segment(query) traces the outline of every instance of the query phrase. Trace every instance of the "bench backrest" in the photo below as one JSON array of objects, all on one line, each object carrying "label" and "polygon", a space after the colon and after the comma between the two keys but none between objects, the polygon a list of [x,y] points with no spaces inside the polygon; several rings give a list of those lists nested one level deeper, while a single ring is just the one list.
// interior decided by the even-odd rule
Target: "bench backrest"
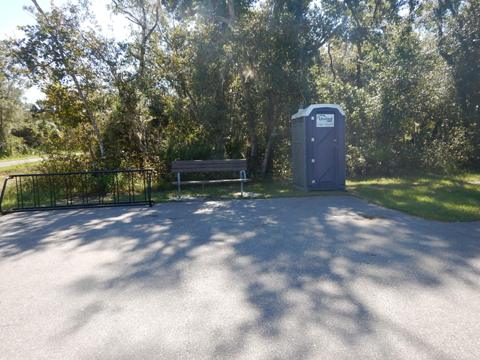
[{"label": "bench backrest", "polygon": [[171,172],[176,172],[185,173],[190,172],[219,172],[236,171],[247,170],[247,161],[244,159],[227,159],[225,160],[181,160],[172,162]]}]

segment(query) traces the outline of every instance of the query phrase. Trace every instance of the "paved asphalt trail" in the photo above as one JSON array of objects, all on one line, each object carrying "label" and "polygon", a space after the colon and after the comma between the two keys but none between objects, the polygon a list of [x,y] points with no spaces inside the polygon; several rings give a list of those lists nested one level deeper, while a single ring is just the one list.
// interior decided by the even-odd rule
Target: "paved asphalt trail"
[{"label": "paved asphalt trail", "polygon": [[42,158],[38,157],[34,158],[31,158],[14,160],[4,161],[0,161],[0,169],[6,167],[7,167],[24,164],[33,163],[38,162],[42,160]]},{"label": "paved asphalt trail", "polygon": [[480,359],[480,223],[443,223],[427,221],[371,205],[352,197],[323,197],[213,202],[165,203],[149,208],[117,208],[9,214],[0,218],[0,359],[422,359]]}]

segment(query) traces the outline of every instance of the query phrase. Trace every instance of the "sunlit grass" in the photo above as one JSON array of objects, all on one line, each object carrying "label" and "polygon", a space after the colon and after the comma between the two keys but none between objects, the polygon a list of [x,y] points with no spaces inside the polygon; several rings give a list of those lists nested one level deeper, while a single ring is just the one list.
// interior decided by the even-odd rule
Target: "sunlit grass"
[{"label": "sunlit grass", "polygon": [[[207,185],[203,187],[198,185],[192,186],[182,186],[181,199],[190,199],[194,198],[211,199],[241,199],[286,197],[297,197],[348,194],[344,191],[326,191],[306,192],[292,186],[289,182],[281,181],[271,181],[267,182],[258,182],[248,183],[244,185],[244,194],[242,198],[239,184],[218,185],[218,184]],[[161,189],[154,186],[152,197],[154,201],[158,202],[178,199],[177,192],[175,187],[171,187],[167,189]]]},{"label": "sunlit grass", "polygon": [[[441,176],[435,175],[412,177],[384,178],[372,178],[347,181],[347,191],[321,191],[305,192],[292,186],[288,181],[253,182],[245,184],[243,198],[240,193],[240,185],[236,183],[225,185],[214,184],[203,186],[193,185],[182,186],[181,200],[198,199],[242,199],[292,197],[303,197],[333,195],[346,195],[353,194],[373,203],[429,219],[444,221],[469,221],[480,220],[480,173],[466,173],[450,176]],[[161,202],[178,200],[176,187],[172,185],[166,186],[164,182],[163,187],[154,183],[152,191],[152,201]],[[35,172],[37,164],[24,164],[6,168],[0,169],[0,182],[4,174]],[[15,200],[13,194],[9,193],[5,200],[12,207]]]},{"label": "sunlit grass", "polygon": [[400,210],[415,215],[431,219],[443,221],[469,221],[480,220],[480,173],[467,173],[450,176],[443,176],[433,175],[417,177],[387,178],[374,178],[348,181],[348,190],[353,193],[367,200],[383,206]]},{"label": "sunlit grass", "polygon": [[34,172],[36,171],[38,166],[41,162],[42,161],[37,161],[39,162],[34,162],[3,167],[0,168],[0,179],[4,176],[16,173],[29,173]]}]

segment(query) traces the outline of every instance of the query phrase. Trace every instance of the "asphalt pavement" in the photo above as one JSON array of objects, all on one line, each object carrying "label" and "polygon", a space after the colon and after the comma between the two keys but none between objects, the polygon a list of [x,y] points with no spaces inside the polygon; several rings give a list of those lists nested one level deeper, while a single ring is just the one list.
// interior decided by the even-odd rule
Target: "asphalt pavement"
[{"label": "asphalt pavement", "polygon": [[0,217],[0,359],[387,359],[480,359],[480,223],[443,223],[424,220],[369,204],[357,198],[345,196],[262,200],[199,201],[158,204],[152,208],[138,207],[90,209],[10,214]]}]

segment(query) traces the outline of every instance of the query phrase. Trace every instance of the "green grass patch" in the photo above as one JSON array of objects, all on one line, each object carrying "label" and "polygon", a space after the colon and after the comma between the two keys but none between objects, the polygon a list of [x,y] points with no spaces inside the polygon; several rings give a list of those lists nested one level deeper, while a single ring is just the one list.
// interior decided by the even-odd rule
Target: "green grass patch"
[{"label": "green grass patch", "polygon": [[[15,174],[34,173],[38,172],[38,165],[42,162],[36,162],[14,165],[6,167],[0,167],[0,192],[3,187],[4,182],[5,178],[9,175]],[[7,210],[15,206],[16,202],[16,194],[10,181],[7,186],[2,205],[3,210]]]},{"label": "green grass patch", "polygon": [[35,162],[22,164],[14,165],[6,167],[0,167],[0,181],[3,181],[3,178],[9,175],[13,174],[34,173],[38,171],[38,166],[41,162],[40,160],[39,162]]},{"label": "green grass patch", "polygon": [[[292,186],[291,183],[285,181],[251,182],[245,184],[243,198],[240,193],[240,185],[236,183],[223,185],[215,184],[202,186],[198,185],[182,185],[181,200],[198,199],[210,200],[223,199],[247,199],[289,197],[303,197],[353,194],[373,203],[425,218],[442,221],[471,221],[480,220],[480,173],[466,173],[453,176],[428,175],[415,177],[387,178],[371,178],[347,181],[347,191],[319,191],[305,192]],[[152,190],[152,198],[155,202],[176,201],[177,197],[176,187],[165,182],[161,184],[154,184]],[[35,172],[37,164],[22,164],[6,168],[0,169],[0,182],[2,177],[9,174]],[[13,189],[9,189],[4,205],[13,206],[16,200],[14,194]],[[143,184],[140,180],[135,187],[137,198],[143,197]],[[127,191],[121,191],[121,200],[126,200]],[[109,200],[110,194],[105,194],[105,199]],[[59,200],[64,196],[60,191]],[[42,198],[48,195],[41,194]]]},{"label": "green grass patch", "polygon": [[[323,191],[307,192],[293,187],[290,183],[282,181],[277,181],[273,182],[249,182],[244,185],[244,196],[242,197],[240,191],[240,185],[237,183],[225,185],[214,184],[202,186],[196,185],[182,185],[181,198],[185,200],[194,198],[209,199],[234,199],[238,198],[247,199],[260,198],[297,197],[303,197],[329,195],[345,195],[349,193],[342,191]],[[170,187],[163,189],[153,185],[152,199],[156,202],[168,201],[173,200],[177,200],[177,192],[175,187]]]},{"label": "green grass patch", "polygon": [[410,214],[430,219],[442,221],[471,221],[480,220],[480,173],[467,173],[453,176],[444,176],[432,175],[416,177],[388,178],[373,178],[357,180],[351,180],[347,183],[349,191],[369,201],[386,207],[400,210]]}]

